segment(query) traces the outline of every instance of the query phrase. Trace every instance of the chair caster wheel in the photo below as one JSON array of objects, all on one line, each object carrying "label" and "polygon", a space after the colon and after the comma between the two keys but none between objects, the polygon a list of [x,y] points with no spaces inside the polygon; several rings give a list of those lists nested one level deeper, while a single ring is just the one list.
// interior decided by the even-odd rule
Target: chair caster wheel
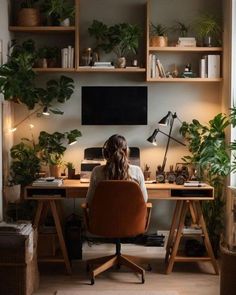
[{"label": "chair caster wheel", "polygon": [[95,282],[94,278],[91,278],[91,285],[94,285],[95,283]]}]

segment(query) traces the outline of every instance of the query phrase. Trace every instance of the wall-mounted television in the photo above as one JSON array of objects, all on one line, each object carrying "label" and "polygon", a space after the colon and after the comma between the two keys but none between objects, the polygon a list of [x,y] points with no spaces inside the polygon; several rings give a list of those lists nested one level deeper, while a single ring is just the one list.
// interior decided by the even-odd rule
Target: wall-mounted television
[{"label": "wall-mounted television", "polygon": [[147,125],[147,102],[148,92],[146,86],[84,86],[82,89],[82,125]]}]

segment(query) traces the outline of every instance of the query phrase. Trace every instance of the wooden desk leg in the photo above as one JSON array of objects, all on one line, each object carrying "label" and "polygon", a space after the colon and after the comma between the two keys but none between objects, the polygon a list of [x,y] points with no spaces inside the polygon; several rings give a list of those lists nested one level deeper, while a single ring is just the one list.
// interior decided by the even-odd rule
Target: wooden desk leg
[{"label": "wooden desk leg", "polygon": [[195,201],[195,207],[197,211],[198,219],[199,217],[199,225],[201,225],[204,236],[204,241],[207,252],[211,260],[211,262],[215,271],[215,272],[218,276],[219,272],[219,268],[218,267],[217,262],[214,255],[211,244],[208,234],[206,226],[203,215],[200,203],[199,201]]},{"label": "wooden desk leg", "polygon": [[52,213],[54,220],[57,233],[59,241],[59,242],[64,260],[68,274],[71,274],[72,272],[70,262],[68,257],[67,250],[65,243],[63,234],[60,221],[59,218],[55,201],[53,200],[49,200]]},{"label": "wooden desk leg", "polygon": [[37,206],[36,215],[35,213],[34,221],[33,223],[36,228],[38,228],[39,223],[43,207],[44,204],[43,201],[38,201]]},{"label": "wooden desk leg", "polygon": [[185,217],[187,212],[188,206],[187,200],[186,202],[185,200],[181,209],[181,212],[179,222],[177,229],[177,233],[175,238],[174,241],[173,249],[172,249],[168,263],[166,271],[166,274],[168,274],[172,271],[174,262],[176,257],[180,241],[184,225]]},{"label": "wooden desk leg", "polygon": [[183,201],[178,201],[177,199],[172,221],[171,226],[167,243],[166,249],[165,262],[167,263],[169,258],[170,252],[171,246],[172,248],[175,232],[175,231],[177,227],[178,221],[179,223],[180,213],[183,205]]},{"label": "wooden desk leg", "polygon": [[196,212],[197,214],[196,209],[193,202],[190,202],[189,204],[189,208],[193,224],[197,224],[198,221],[197,220]]}]

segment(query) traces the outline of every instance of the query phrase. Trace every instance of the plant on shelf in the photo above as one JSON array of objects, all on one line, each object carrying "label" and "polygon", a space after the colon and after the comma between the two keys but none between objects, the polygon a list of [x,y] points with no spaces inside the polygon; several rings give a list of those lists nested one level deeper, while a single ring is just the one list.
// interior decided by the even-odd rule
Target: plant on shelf
[{"label": "plant on shelf", "polygon": [[202,203],[203,211],[210,239],[215,253],[218,251],[220,238],[223,228],[223,218],[225,201],[224,194],[224,185],[226,176],[230,173],[231,169],[230,162],[230,158],[228,152],[228,147],[225,138],[225,130],[230,124],[230,119],[225,115],[220,113],[211,120],[209,121],[208,125],[203,125],[197,120],[192,120],[192,123],[183,122],[180,132],[185,138],[187,140],[189,149],[191,155],[183,157],[183,160],[188,163],[194,164],[199,166],[201,180],[205,181],[214,187],[214,201],[205,201]]},{"label": "plant on shelf", "polygon": [[154,25],[153,23],[150,23],[150,46],[164,47],[167,46],[168,42],[168,39],[167,34],[169,30],[169,28],[161,24]]},{"label": "plant on shelf", "polygon": [[71,162],[67,162],[65,165],[68,171],[68,179],[73,179],[75,174],[75,168],[73,163]]},{"label": "plant on shelf", "polygon": [[[39,137],[37,148],[40,152],[40,156],[44,164],[49,165],[49,167],[51,171],[51,176],[53,176],[60,177],[58,169],[62,163],[62,159],[67,148],[65,145],[70,145],[76,142],[77,138],[82,136],[81,132],[79,130],[75,129],[68,132],[61,133],[59,132],[55,132],[51,134],[48,133],[44,131],[41,131]],[[52,175],[54,174],[54,171],[57,175]],[[56,168],[57,172],[55,169]]]},{"label": "plant on shelf", "polygon": [[221,35],[222,31],[221,27],[220,22],[215,15],[208,13],[202,13],[193,23],[193,27],[196,32],[198,39],[199,37],[200,44],[209,47],[221,44]]},{"label": "plant on shelf", "polygon": [[187,37],[189,29],[189,26],[188,26],[184,23],[180,21],[175,21],[175,23],[171,29],[173,31],[178,33],[179,37]]},{"label": "plant on shelf", "polygon": [[74,18],[75,13],[75,9],[74,6],[69,3],[65,0],[45,0],[43,4],[43,10],[46,14],[47,16],[52,18],[55,25],[59,24],[63,26],[68,26],[70,25],[70,21]]},{"label": "plant on shelf", "polygon": [[[43,107],[52,107],[52,105],[55,101],[63,103],[69,99],[73,93],[74,89],[74,83],[72,79],[62,75],[59,80],[49,80],[46,84],[46,89],[35,86],[36,73],[32,70],[37,57],[34,41],[30,39],[20,45],[15,42],[13,44],[11,53],[8,61],[0,67],[0,93],[4,94],[4,99],[25,104],[29,110],[33,110],[37,103]],[[56,114],[62,114],[61,110],[54,109],[50,110]]]},{"label": "plant on shelf", "polygon": [[141,35],[141,31],[138,25],[133,25],[128,23],[124,23],[116,24],[112,26],[108,27],[101,22],[95,20],[92,25],[89,29],[90,35],[95,37],[98,43],[97,47],[101,48],[107,53],[114,52],[117,58],[117,67],[126,67],[126,58],[131,54],[136,54],[138,49],[139,43],[139,38]]},{"label": "plant on shelf", "polygon": [[39,48],[37,52],[37,63],[39,67],[48,67],[50,68],[57,67],[60,55],[60,49],[57,47],[52,47],[44,46],[46,47]]},{"label": "plant on shelf", "polygon": [[36,26],[40,25],[40,15],[39,11],[35,5],[40,0],[25,0],[20,3],[20,7],[21,7],[17,13],[17,25],[22,26]]}]

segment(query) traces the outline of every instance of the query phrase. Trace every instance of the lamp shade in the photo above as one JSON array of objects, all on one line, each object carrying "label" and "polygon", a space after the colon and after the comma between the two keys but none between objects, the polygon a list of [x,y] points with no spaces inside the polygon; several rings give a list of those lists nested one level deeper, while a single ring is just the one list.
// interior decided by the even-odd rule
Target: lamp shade
[{"label": "lamp shade", "polygon": [[156,136],[158,132],[158,129],[155,129],[153,133],[147,140],[148,141],[154,145],[158,145],[156,143]]},{"label": "lamp shade", "polygon": [[171,113],[172,112],[168,111],[167,115],[162,118],[158,123],[158,124],[163,126],[167,126],[169,122],[169,118],[171,114]]}]

